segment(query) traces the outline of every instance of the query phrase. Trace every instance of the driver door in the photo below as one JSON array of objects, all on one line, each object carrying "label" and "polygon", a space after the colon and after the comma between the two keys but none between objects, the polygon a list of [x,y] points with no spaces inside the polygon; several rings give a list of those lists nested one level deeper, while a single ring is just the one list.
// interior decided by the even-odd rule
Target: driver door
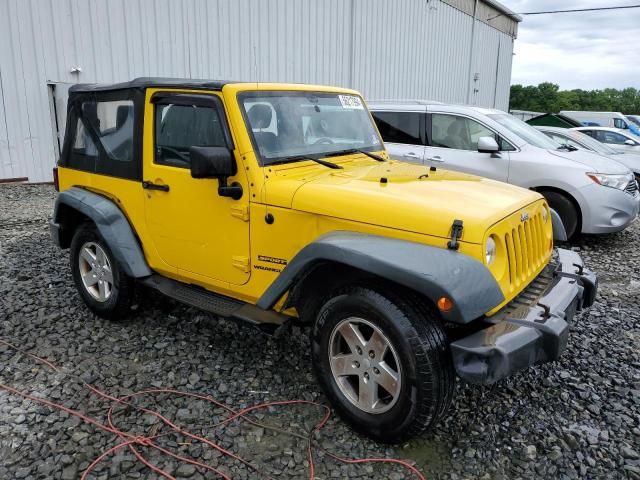
[{"label": "driver door", "polygon": [[[150,256],[156,259],[154,268],[162,273],[176,275],[186,281],[192,280],[207,284],[225,283],[239,285],[247,282],[250,275],[249,263],[250,255],[248,211],[248,194],[238,200],[218,196],[218,179],[195,179],[191,177],[189,151],[190,146],[225,146],[234,151],[235,159],[239,163],[226,117],[222,96],[212,92],[166,91],[151,89],[147,92],[145,108],[143,185],[147,230],[154,246]],[[249,191],[244,168],[238,168],[238,175],[229,180],[239,182],[245,192]]]},{"label": "driver door", "polygon": [[508,180],[509,166],[509,153],[504,151],[493,153],[481,153],[477,151],[478,139],[482,137],[490,137],[496,139],[499,145],[504,144],[497,134],[479,122],[465,116],[447,113],[433,113],[428,115],[427,123],[429,144],[426,148],[425,159],[425,164],[437,166],[447,169],[465,172],[505,182]]}]

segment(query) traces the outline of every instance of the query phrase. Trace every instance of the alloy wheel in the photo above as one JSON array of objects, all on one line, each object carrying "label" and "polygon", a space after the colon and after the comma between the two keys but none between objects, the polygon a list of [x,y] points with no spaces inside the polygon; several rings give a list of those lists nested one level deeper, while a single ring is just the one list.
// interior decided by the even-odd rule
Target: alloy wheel
[{"label": "alloy wheel", "polygon": [[333,377],[341,392],[351,403],[364,412],[375,414],[381,414],[391,409],[398,400],[401,389],[401,368],[399,358],[392,344],[385,334],[374,324],[362,318],[350,317],[339,322],[334,328],[329,341],[329,361]]}]

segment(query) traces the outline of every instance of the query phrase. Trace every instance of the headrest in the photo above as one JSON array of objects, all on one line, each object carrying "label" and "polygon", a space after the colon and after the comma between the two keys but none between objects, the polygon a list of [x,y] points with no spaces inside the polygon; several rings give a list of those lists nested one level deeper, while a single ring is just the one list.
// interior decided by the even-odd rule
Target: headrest
[{"label": "headrest", "polygon": [[248,110],[247,114],[252,128],[255,129],[262,129],[267,128],[271,124],[272,116],[272,109],[270,106],[262,104],[255,104]]},{"label": "headrest", "polygon": [[450,135],[458,135],[463,129],[463,124],[464,120],[460,119],[455,119],[449,126],[447,130],[447,134]]},{"label": "headrest", "polygon": [[131,114],[133,109],[132,105],[121,105],[117,107],[116,122],[116,129],[120,129],[125,123]]}]

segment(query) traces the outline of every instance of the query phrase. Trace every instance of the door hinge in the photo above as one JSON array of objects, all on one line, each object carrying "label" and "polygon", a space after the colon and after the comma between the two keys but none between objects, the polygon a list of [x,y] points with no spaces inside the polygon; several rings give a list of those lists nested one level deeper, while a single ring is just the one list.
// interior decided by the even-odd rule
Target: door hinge
[{"label": "door hinge", "polygon": [[248,221],[249,219],[249,209],[248,205],[235,205],[231,206],[231,215],[244,221]]},{"label": "door hinge", "polygon": [[244,272],[244,273],[248,273],[250,271],[249,266],[249,258],[244,256],[232,256],[232,263],[233,267],[234,267]]}]

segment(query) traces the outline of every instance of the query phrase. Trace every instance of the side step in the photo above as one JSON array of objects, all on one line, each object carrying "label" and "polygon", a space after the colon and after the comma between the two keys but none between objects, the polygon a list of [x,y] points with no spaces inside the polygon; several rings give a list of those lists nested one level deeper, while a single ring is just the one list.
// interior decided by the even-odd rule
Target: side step
[{"label": "side step", "polygon": [[256,306],[225,296],[214,293],[197,286],[185,284],[159,275],[154,275],[140,280],[142,284],[155,289],[167,296],[180,302],[220,316],[248,322],[265,330],[269,330],[265,324],[275,327],[282,326],[292,318],[288,316],[271,310],[264,310]]}]

